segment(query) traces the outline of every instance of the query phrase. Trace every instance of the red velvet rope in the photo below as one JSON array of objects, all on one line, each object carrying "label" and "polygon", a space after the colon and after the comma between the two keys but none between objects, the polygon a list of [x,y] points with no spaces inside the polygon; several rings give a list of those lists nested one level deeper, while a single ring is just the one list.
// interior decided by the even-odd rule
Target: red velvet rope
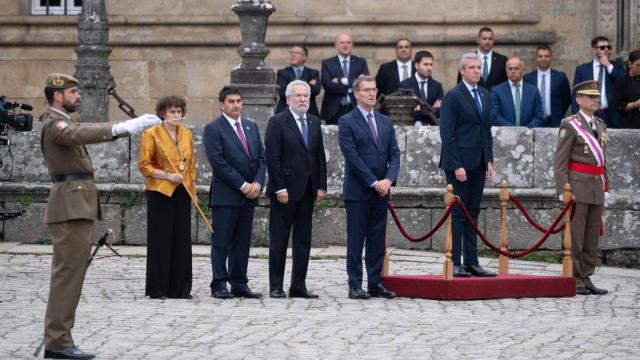
[{"label": "red velvet rope", "polygon": [[399,230],[406,239],[412,242],[420,242],[425,240],[435,234],[439,229],[445,222],[452,211],[454,206],[459,203],[459,198],[454,198],[453,202],[447,207],[445,212],[435,227],[426,234],[420,237],[414,237],[410,234],[406,230],[401,223],[399,219],[395,209],[390,201],[387,206],[387,207],[391,215]]},{"label": "red velvet rope", "polygon": [[[534,221],[520,202],[515,196],[510,194],[509,200],[518,208],[525,218],[529,224],[537,230],[542,233],[546,233],[550,229],[545,228]],[[556,234],[560,232],[565,229],[565,224],[557,229],[554,229],[550,234]],[[570,216],[570,220],[572,220],[575,214],[575,205],[572,209]]]},{"label": "red velvet rope", "polygon": [[575,199],[572,198],[564,207],[562,211],[554,221],[549,229],[544,234],[540,240],[530,248],[517,253],[506,252],[493,245],[478,228],[470,214],[468,212],[464,204],[458,202],[458,205],[464,214],[466,219],[471,225],[474,231],[489,248],[502,255],[512,258],[522,257],[538,249],[547,239],[552,233],[558,224],[562,219],[571,206],[572,208],[575,203]]}]

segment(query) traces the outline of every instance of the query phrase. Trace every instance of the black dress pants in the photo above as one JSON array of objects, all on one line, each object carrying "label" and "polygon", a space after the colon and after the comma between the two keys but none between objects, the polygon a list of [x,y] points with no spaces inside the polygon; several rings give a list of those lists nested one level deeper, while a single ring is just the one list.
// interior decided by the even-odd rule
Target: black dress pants
[{"label": "black dress pants", "polygon": [[190,294],[192,286],[192,259],[191,236],[191,201],[184,187],[181,185],[176,188],[171,198],[157,191],[146,191],[147,203],[147,263],[145,296],[177,298],[184,297]]}]

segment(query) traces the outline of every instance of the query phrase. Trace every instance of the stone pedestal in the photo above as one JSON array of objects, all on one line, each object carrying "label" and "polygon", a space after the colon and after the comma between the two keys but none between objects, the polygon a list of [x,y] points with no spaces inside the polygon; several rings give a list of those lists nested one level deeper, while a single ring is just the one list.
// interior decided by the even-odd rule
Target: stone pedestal
[{"label": "stone pedestal", "polygon": [[108,39],[108,27],[105,0],[85,0],[83,5],[78,24],[78,36],[79,46],[75,49],[78,59],[76,65],[76,76],[79,81],[79,88],[82,98],[78,119],[83,122],[109,122],[108,105],[108,90],[113,82],[109,69],[108,60],[111,50],[107,45]]},{"label": "stone pedestal", "polygon": [[277,100],[277,93],[275,72],[266,65],[264,60],[270,51],[265,43],[268,18],[276,10],[269,0],[257,0],[251,1],[239,0],[230,8],[239,16],[242,42],[237,51],[242,59],[241,63],[231,72],[230,81],[232,85],[240,89],[243,99],[243,116],[256,121],[263,136],[269,118],[273,115],[274,106]]}]

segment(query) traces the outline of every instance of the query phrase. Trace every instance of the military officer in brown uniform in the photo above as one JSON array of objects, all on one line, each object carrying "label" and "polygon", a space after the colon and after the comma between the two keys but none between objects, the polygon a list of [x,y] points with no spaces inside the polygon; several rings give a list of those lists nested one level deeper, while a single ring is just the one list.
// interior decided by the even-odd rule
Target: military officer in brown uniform
[{"label": "military officer in brown uniform", "polygon": [[94,183],[91,160],[84,145],[87,144],[111,141],[121,136],[138,133],[148,126],[162,122],[154,115],[144,115],[138,118],[119,123],[79,124],[68,115],[78,110],[81,98],[77,88],[78,80],[69,75],[53,73],[47,77],[44,91],[49,107],[40,119],[43,121],[41,140],[42,152],[53,181],[48,200],[45,219],[53,244],[53,249],[50,290],[45,318],[45,358],[72,359],[90,359],[95,357],[76,348],[71,333],[75,318],[75,313],[79,300],[90,253],[93,222],[102,219],[97,189]]},{"label": "military officer in brown uniform", "polygon": [[571,230],[573,265],[573,274],[576,279],[576,293],[580,295],[604,295],[608,291],[596,287],[589,278],[594,272],[597,256],[597,243],[601,228],[601,219],[608,189],[604,153],[607,141],[607,131],[605,122],[593,115],[597,109],[600,92],[598,81],[587,81],[573,86],[579,108],[577,113],[562,120],[559,130],[557,146],[554,159],[554,168],[557,193],[561,194],[566,183],[570,183],[576,202],[576,210],[571,225]]}]

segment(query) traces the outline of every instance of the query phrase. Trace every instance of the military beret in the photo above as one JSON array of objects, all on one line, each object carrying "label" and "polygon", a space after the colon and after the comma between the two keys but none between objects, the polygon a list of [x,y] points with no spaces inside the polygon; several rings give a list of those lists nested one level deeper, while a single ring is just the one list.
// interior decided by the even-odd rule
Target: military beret
[{"label": "military beret", "polygon": [[590,80],[578,84],[573,87],[573,91],[577,94],[586,95],[599,96],[600,94],[600,86],[598,82],[594,80]]},{"label": "military beret", "polygon": [[70,75],[59,73],[50,73],[47,77],[45,86],[46,88],[61,89],[65,89],[73,87],[78,85],[78,80],[74,77]]}]

